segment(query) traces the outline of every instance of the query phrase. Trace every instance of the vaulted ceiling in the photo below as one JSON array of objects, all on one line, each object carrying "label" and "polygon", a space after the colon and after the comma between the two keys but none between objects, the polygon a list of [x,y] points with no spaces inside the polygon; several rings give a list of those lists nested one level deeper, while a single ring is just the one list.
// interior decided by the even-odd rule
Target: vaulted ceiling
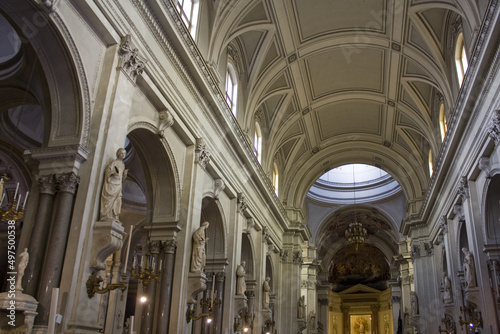
[{"label": "vaulted ceiling", "polygon": [[252,133],[255,117],[259,117],[264,133],[263,169],[271,171],[273,162],[279,162],[281,183],[280,196],[286,204],[300,208],[310,186],[326,170],[347,163],[359,162],[379,166],[392,175],[401,185],[408,201],[419,201],[424,195],[430,178],[428,167],[429,150],[439,152],[441,141],[438,124],[437,107],[443,100],[448,112],[452,108],[458,87],[454,74],[454,38],[460,26],[465,31],[474,31],[479,21],[479,14],[472,1],[450,1],[353,0],[347,1],[258,0],[254,1],[220,1],[216,13],[208,58],[211,62],[223,64],[228,57],[236,63],[240,84],[245,87],[243,96],[239,96],[238,120],[242,128]]}]

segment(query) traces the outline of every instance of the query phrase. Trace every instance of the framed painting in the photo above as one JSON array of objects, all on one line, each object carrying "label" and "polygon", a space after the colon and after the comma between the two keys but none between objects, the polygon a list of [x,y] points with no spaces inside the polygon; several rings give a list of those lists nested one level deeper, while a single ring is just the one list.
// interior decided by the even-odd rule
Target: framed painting
[{"label": "framed painting", "polygon": [[350,333],[353,334],[372,334],[371,327],[371,315],[369,314],[367,315],[350,315]]}]

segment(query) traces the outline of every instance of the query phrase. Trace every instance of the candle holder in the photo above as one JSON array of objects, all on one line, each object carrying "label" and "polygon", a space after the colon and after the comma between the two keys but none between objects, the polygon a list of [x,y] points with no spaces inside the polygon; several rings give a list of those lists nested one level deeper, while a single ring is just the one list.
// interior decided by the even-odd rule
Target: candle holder
[{"label": "candle holder", "polygon": [[2,207],[3,202],[6,197],[6,192],[4,192],[4,184],[11,178],[6,174],[4,173],[0,175],[0,220],[4,221],[13,220],[18,220],[22,219],[24,215],[24,211],[28,196],[29,192],[26,193],[23,204],[21,208],[19,208],[22,197],[20,193],[18,196],[19,184],[18,182],[17,185],[13,200],[7,207],[8,208],[4,209]]},{"label": "candle holder", "polygon": [[249,313],[247,308],[246,308],[241,312],[239,317],[234,319],[234,331],[241,331],[245,333],[248,333],[252,328],[253,330],[253,323],[255,316],[255,314],[251,314]]},{"label": "candle holder", "polygon": [[127,288],[127,275],[122,273],[122,280],[117,283],[108,284],[104,284],[101,290],[100,285],[104,280],[101,276],[97,276],[94,271],[89,277],[86,283],[88,297],[91,298],[96,294],[94,293],[103,294],[112,291],[119,288],[123,293]]},{"label": "candle holder", "polygon": [[134,256],[134,262],[133,267],[131,271],[131,277],[134,277],[142,281],[143,286],[145,289],[151,280],[157,280],[161,278],[161,261],[160,264],[160,269],[157,275],[154,274],[154,263],[152,259],[150,254],[148,252],[147,256],[147,260],[145,262],[144,270],[142,264],[142,261],[138,267],[138,271],[135,270],[136,266],[136,259]]},{"label": "candle holder", "polygon": [[465,307],[460,307],[460,311],[464,316],[464,320],[460,314],[459,319],[459,323],[463,330],[463,325],[467,325],[471,328],[475,328],[482,327],[482,320],[481,313],[477,311],[476,310],[476,306],[472,303],[469,302],[469,305]]}]

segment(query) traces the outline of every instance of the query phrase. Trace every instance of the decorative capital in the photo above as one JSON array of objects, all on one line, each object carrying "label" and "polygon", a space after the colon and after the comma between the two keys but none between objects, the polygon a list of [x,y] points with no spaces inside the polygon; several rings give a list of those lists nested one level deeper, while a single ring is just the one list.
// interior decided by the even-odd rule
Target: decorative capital
[{"label": "decorative capital", "polygon": [[416,244],[415,243],[412,247],[411,255],[410,255],[412,259],[416,259],[421,257],[420,250],[420,245]]},{"label": "decorative capital", "polygon": [[218,179],[214,180],[214,194],[215,198],[218,198],[219,194],[225,189],[225,184],[223,180],[221,179]]},{"label": "decorative capital", "polygon": [[216,281],[219,282],[224,282],[226,277],[226,274],[223,272],[217,272],[216,275]]},{"label": "decorative capital", "polygon": [[76,175],[72,172],[64,174],[58,175],[57,176],[57,187],[59,191],[64,192],[68,192],[75,195],[77,187],[79,183],[79,176]]},{"label": "decorative capital", "polygon": [[325,306],[329,304],[329,302],[328,298],[319,298],[318,301],[320,305]]},{"label": "decorative capital", "polygon": [[238,210],[240,213],[244,213],[244,212],[247,208],[247,204],[245,195],[242,193],[238,193],[237,200],[237,206]]},{"label": "decorative capital", "polygon": [[302,265],[303,263],[302,253],[299,249],[299,251],[295,251],[293,254],[293,263],[298,265]]},{"label": "decorative capital", "polygon": [[496,110],[495,112],[494,110],[493,116],[489,123],[488,128],[488,133],[490,137],[494,140],[495,144],[497,147],[500,143],[500,110]]},{"label": "decorative capital", "polygon": [[199,137],[196,141],[195,154],[195,162],[199,164],[204,168],[206,168],[206,166],[210,161],[210,152],[208,149],[204,139]]},{"label": "decorative capital", "polygon": [[149,248],[149,252],[153,254],[159,254],[162,245],[160,241],[156,240],[154,241],[150,241],[148,246]]},{"label": "decorative capital", "polygon": [[139,55],[138,49],[133,46],[131,40],[131,36],[128,34],[122,38],[120,47],[118,52],[120,59],[119,69],[120,67],[135,84],[137,77],[143,73],[145,66],[146,60]]},{"label": "decorative capital", "polygon": [[163,243],[163,248],[165,253],[174,254],[176,250],[177,244],[178,243],[174,240],[168,240]]},{"label": "decorative capital", "polygon": [[280,253],[280,257],[282,262],[287,262],[288,260],[288,255],[289,251],[287,250],[281,250]]},{"label": "decorative capital", "polygon": [[458,220],[461,222],[465,222],[465,216],[463,210],[463,206],[460,204],[458,204],[453,207],[453,212],[458,216]]},{"label": "decorative capital", "polygon": [[40,193],[54,195],[56,191],[56,179],[54,174],[49,174],[51,175],[47,175],[39,177],[37,181]]},{"label": "decorative capital", "polygon": [[392,298],[391,298],[393,303],[400,303],[401,297],[399,296],[392,296]]},{"label": "decorative capital", "polygon": [[433,247],[432,243],[428,242],[430,243],[424,243],[424,248],[426,256],[430,256],[433,255],[433,251],[434,247]]},{"label": "decorative capital", "polygon": [[172,114],[167,110],[163,110],[159,111],[159,121],[158,134],[160,138],[164,138],[164,131],[175,123]]}]

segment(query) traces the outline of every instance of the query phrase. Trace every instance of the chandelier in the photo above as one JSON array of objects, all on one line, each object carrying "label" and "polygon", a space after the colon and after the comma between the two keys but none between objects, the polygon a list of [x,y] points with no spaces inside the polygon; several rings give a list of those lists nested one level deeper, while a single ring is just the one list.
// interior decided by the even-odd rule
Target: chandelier
[{"label": "chandelier", "polygon": [[[354,245],[356,252],[358,252],[359,246],[360,244],[364,243],[367,236],[367,232],[365,228],[363,228],[362,224],[357,221],[357,215],[355,210],[354,222],[350,223],[348,228],[345,232],[345,236],[349,244]],[[356,205],[356,189],[354,164],[353,166],[353,177],[354,185],[353,189],[354,195],[354,205]]]},{"label": "chandelier", "polygon": [[363,228],[362,224],[357,221],[357,217],[355,215],[354,220],[355,221],[349,224],[349,228],[345,231],[345,236],[348,241],[348,243],[354,245],[355,247],[356,252],[358,251],[359,247],[360,244],[364,243],[365,240],[367,236],[367,232],[365,228]]},{"label": "chandelier", "polygon": [[7,174],[3,173],[4,174],[0,174],[0,192],[1,196],[0,203],[0,220],[4,221],[13,220],[17,220],[22,219],[24,214],[24,210],[29,192],[26,193],[22,207],[20,209],[20,203],[22,199],[21,193],[18,197],[19,186],[19,182],[17,185],[14,196],[13,201],[4,208],[3,205],[6,195],[6,191],[4,191],[4,184],[11,178]]}]

